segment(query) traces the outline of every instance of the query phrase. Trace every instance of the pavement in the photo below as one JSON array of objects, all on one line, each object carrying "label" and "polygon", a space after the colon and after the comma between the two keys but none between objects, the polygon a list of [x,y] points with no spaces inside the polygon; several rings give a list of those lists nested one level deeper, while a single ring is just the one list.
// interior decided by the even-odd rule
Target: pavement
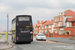
[{"label": "pavement", "polygon": [[[13,48],[9,49],[12,50],[75,50],[75,45],[71,44],[61,43],[56,43],[49,41],[37,41],[35,37],[33,38],[34,40],[35,41],[31,42],[31,44],[22,43],[18,44],[14,44]],[[13,37],[10,35],[8,36],[9,38],[8,37],[9,41],[13,43],[11,38]],[[1,35],[5,38],[7,37],[5,35]]]},{"label": "pavement", "polygon": [[0,50],[4,50],[12,48],[12,45],[8,42],[2,37],[1,39],[0,37]]},{"label": "pavement", "polygon": [[51,41],[58,42],[67,43],[71,44],[75,44],[75,40],[71,40],[68,38],[63,38],[51,37],[47,37],[46,39]]}]

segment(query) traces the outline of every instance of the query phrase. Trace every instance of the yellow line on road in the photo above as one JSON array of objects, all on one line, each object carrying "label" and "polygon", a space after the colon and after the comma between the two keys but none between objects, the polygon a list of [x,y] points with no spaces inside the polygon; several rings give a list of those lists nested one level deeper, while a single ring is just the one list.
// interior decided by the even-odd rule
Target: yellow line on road
[{"label": "yellow line on road", "polygon": [[17,48],[17,46],[15,46],[11,49],[13,49]]},{"label": "yellow line on road", "polygon": [[[13,43],[12,42],[8,40],[9,43],[13,45],[15,44]],[[6,38],[2,37],[6,40],[7,42]]]},{"label": "yellow line on road", "polygon": [[[8,42],[12,45],[14,45],[14,43],[12,43],[12,42],[8,40]],[[16,46],[12,47],[14,48],[10,48],[13,49],[18,47]],[[3,39],[7,40],[6,39],[6,38],[3,37]]]},{"label": "yellow line on road", "polygon": [[[12,42],[8,40],[8,42],[12,45],[14,45],[14,43],[12,43]],[[13,48],[10,49],[14,49],[18,47],[16,46],[13,47]],[[5,40],[7,39],[3,37]]]}]

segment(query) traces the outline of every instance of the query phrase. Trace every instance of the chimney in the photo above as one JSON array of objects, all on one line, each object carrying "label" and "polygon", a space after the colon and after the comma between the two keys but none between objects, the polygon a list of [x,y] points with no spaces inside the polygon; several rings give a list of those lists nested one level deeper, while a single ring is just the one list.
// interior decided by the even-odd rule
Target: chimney
[{"label": "chimney", "polygon": [[40,22],[43,23],[43,20]]},{"label": "chimney", "polygon": [[38,20],[37,23],[38,24],[41,22]]}]

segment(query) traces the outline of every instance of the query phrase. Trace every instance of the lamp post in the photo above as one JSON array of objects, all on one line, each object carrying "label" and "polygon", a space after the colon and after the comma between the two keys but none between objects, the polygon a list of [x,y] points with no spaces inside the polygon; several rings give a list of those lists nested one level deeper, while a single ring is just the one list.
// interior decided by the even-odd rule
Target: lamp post
[{"label": "lamp post", "polygon": [[9,22],[9,17],[7,13],[7,42],[8,40],[8,34]]}]

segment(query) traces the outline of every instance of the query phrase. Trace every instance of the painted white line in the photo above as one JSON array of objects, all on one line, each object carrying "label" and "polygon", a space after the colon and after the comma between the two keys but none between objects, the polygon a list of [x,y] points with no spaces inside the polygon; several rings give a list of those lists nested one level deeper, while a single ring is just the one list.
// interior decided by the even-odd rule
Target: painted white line
[{"label": "painted white line", "polygon": [[53,50],[47,47],[46,49],[49,50]]}]

